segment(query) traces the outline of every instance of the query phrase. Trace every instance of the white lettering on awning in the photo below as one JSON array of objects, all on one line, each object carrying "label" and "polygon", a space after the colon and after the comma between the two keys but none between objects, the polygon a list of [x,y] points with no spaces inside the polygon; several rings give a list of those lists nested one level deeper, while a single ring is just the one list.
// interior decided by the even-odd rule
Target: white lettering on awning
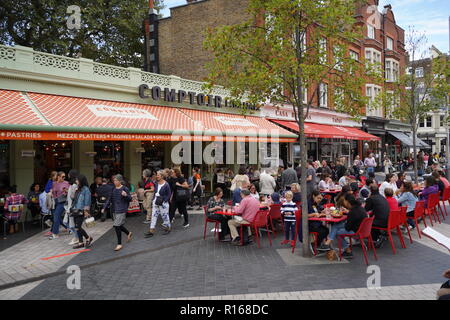
[{"label": "white lettering on awning", "polygon": [[116,107],[104,105],[87,105],[88,109],[92,112],[98,117],[112,117],[121,118],[136,119],[140,119],[159,120],[154,115],[147,110],[131,107]]}]

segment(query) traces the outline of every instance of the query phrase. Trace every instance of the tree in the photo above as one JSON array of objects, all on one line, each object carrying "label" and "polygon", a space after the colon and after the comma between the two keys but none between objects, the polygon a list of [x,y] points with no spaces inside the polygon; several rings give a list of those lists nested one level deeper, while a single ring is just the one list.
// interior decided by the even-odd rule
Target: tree
[{"label": "tree", "polygon": [[[307,201],[307,182],[305,178],[307,173],[307,157],[304,124],[310,109],[320,101],[325,102],[327,92],[333,92],[337,111],[348,113],[356,117],[360,116],[368,100],[362,89],[363,85],[368,78],[377,78],[380,73],[376,66],[368,66],[355,60],[349,56],[348,44],[362,38],[361,30],[355,26],[355,10],[362,2],[355,0],[249,0],[248,12],[250,18],[242,23],[208,30],[204,44],[205,48],[213,52],[214,60],[208,67],[210,72],[209,85],[220,84],[230,89],[230,95],[237,100],[245,98],[256,105],[267,100],[276,105],[291,105],[299,128],[299,140],[301,151],[301,170],[302,212],[308,212]],[[302,214],[303,256],[310,256],[309,246],[308,215]],[[309,93],[304,100],[305,91]]]},{"label": "tree", "polygon": [[[143,21],[148,15],[148,1],[144,0],[137,1],[129,0],[80,0],[75,2],[66,0],[5,0],[0,3],[0,43],[7,45],[19,45],[31,47],[35,50],[60,55],[88,58],[98,62],[128,67],[128,66],[139,67],[143,65],[144,40]],[[66,23],[72,13],[67,13],[68,6],[75,5],[79,6],[81,15],[81,28],[69,30]],[[155,1],[157,11],[163,8],[163,0]]]},{"label": "tree", "polygon": [[450,88],[448,82],[450,78],[450,67],[448,58],[443,55],[436,58],[431,58],[431,70],[428,72],[424,71],[423,77],[416,76],[416,70],[422,61],[417,59],[420,53],[422,59],[426,41],[425,35],[418,32],[410,26],[406,39],[406,46],[410,59],[410,66],[409,71],[399,76],[399,80],[394,83],[394,91],[390,94],[384,93],[384,102],[387,109],[395,117],[406,121],[412,126],[414,167],[415,182],[418,183],[417,142],[417,133],[419,122],[425,119],[429,113],[435,111],[444,106],[447,108],[446,98]]}]

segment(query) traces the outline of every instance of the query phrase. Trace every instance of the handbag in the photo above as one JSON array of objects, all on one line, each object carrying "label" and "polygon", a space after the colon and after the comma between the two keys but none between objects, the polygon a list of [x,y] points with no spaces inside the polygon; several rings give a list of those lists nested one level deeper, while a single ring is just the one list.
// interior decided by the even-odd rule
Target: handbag
[{"label": "handbag", "polygon": [[184,188],[177,188],[176,193],[176,200],[179,201],[184,201],[189,199],[189,190]]},{"label": "handbag", "polygon": [[157,196],[159,197],[156,197],[155,201],[155,205],[158,206],[162,206],[164,201],[163,202],[163,198],[161,196]]}]

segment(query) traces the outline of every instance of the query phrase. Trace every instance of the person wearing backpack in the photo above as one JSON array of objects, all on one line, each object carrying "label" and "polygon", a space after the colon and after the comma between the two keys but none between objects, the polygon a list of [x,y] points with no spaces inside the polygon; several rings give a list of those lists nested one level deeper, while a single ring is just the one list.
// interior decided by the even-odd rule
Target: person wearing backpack
[{"label": "person wearing backpack", "polygon": [[102,210],[102,214],[104,214],[105,210],[111,206],[112,206],[111,214],[113,215],[114,223],[113,225],[116,232],[118,244],[114,250],[117,251],[121,250],[123,248],[122,243],[122,239],[121,235],[123,231],[127,236],[127,242],[131,241],[132,237],[132,232],[128,231],[124,226],[126,219],[126,213],[127,213],[129,204],[131,200],[131,195],[129,189],[123,185],[124,181],[123,177],[119,174],[113,177],[114,188],[111,194],[105,203]]}]

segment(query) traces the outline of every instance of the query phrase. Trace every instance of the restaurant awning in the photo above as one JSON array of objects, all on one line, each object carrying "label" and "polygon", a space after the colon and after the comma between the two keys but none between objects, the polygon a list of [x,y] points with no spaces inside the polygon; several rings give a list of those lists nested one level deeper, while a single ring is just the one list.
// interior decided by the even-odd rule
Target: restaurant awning
[{"label": "restaurant awning", "polygon": [[[413,147],[413,140],[412,136],[407,133],[396,131],[389,131],[387,132],[396,138],[401,141],[401,143],[408,147]],[[419,148],[430,149],[431,147],[426,143],[417,137],[416,138],[416,144],[417,148]]]},{"label": "restaurant awning", "polygon": [[[262,135],[262,128],[281,129],[264,119],[256,117],[246,117],[242,115],[232,115],[203,111],[187,110],[174,107],[158,106],[63,96],[34,93],[26,93],[15,91],[0,90],[0,139],[23,140],[27,139],[40,140],[127,140],[144,141],[148,140],[171,141],[190,140],[195,141],[254,141],[258,142],[273,141],[295,141],[297,136],[286,130],[278,130],[279,136]],[[253,125],[257,130],[246,130]]]},{"label": "restaurant awning", "polygon": [[[358,129],[350,127],[339,126],[325,125],[313,123],[305,123],[305,133],[306,137],[321,138],[342,139],[355,140],[378,141],[380,138],[370,134]],[[275,120],[271,120],[275,123],[279,124],[280,126],[288,128],[296,132],[300,131],[297,123],[293,121]]]}]

